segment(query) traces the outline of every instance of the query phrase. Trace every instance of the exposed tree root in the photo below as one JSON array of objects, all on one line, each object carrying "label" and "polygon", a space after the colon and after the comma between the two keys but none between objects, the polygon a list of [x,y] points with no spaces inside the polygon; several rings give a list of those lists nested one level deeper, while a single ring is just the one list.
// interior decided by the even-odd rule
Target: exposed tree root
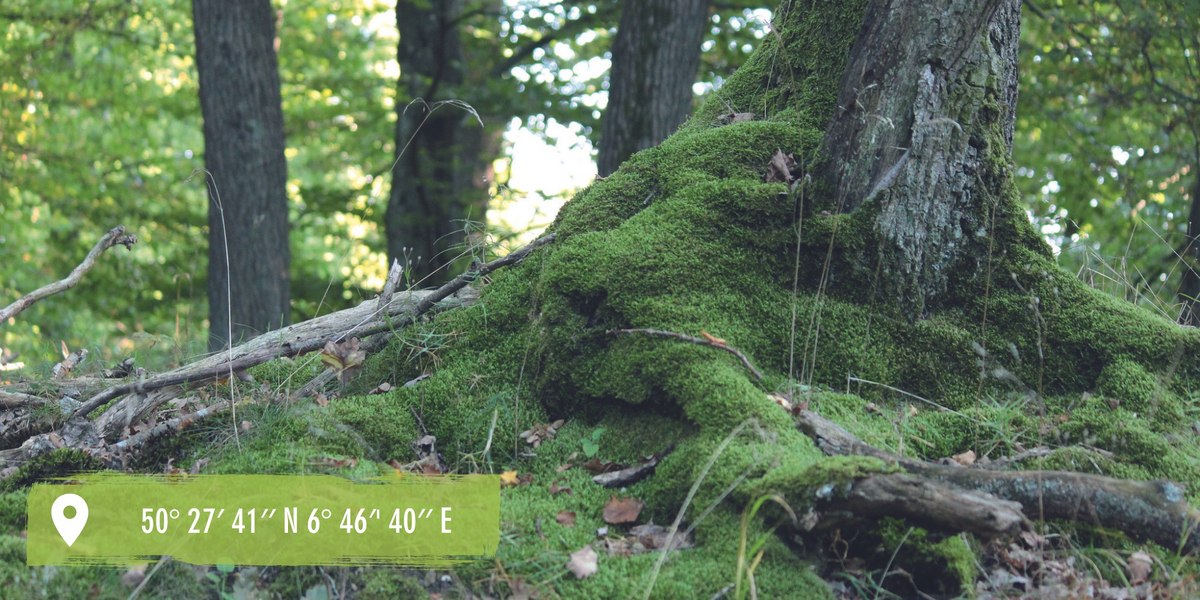
[{"label": "exposed tree root", "polygon": [[[810,411],[801,411],[798,417],[798,428],[812,438],[823,452],[830,455],[858,455],[871,456],[897,466],[927,482],[937,482],[951,489],[966,490],[1019,504],[1025,514],[1037,519],[1055,519],[1091,524],[1120,531],[1137,540],[1154,542],[1166,548],[1191,553],[1200,552],[1200,512],[1188,505],[1182,486],[1168,481],[1132,481],[1074,472],[1044,471],[998,471],[928,463],[894,455],[866,444],[835,423]],[[883,486],[870,480],[896,476],[875,476],[854,482],[849,496],[851,511],[862,496],[872,499],[866,514],[879,514],[879,506],[894,516],[906,516],[939,529],[976,531],[957,520],[957,515],[921,514],[920,509],[912,510],[912,503],[929,503],[930,492],[921,486],[907,490],[896,483]]]}]

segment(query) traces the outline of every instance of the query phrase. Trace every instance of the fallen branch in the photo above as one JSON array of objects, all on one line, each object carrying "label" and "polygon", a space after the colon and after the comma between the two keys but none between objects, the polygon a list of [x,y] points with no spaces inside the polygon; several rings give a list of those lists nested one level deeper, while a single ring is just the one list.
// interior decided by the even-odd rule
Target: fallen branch
[{"label": "fallen branch", "polygon": [[898,517],[932,530],[974,533],[984,538],[1012,536],[1028,524],[1019,503],[995,497],[991,494],[960,488],[927,478],[904,474],[884,474],[870,476],[853,481],[846,492],[816,505],[824,517],[817,527],[824,529],[838,524],[837,513],[851,513],[855,519],[889,517]]},{"label": "fallen branch", "polygon": [[606,332],[610,334],[642,334],[675,339],[694,344],[720,349],[730,353],[737,357],[744,367],[759,381],[763,381],[763,375],[742,352],[720,340],[697,337],[670,331],[646,328],[631,328],[629,329],[614,329]]},{"label": "fallen branch", "polygon": [[0,324],[15,316],[33,304],[45,298],[65,291],[77,285],[84,275],[93,268],[99,256],[108,249],[116,245],[124,245],[128,250],[137,241],[135,235],[126,235],[124,226],[117,226],[106,233],[95,245],[80,264],[64,279],[42,287],[20,298],[0,311]]},{"label": "fallen branch", "polygon": [[473,281],[502,267],[518,263],[536,249],[553,241],[555,234],[551,233],[541,237],[515,252],[465,272],[437,289],[396,294],[386,306],[380,307],[377,301],[371,300],[354,307],[258,336],[231,350],[163,374],[110,388],[94,395],[74,412],[74,416],[85,416],[106,403],[131,393],[144,394],[164,387],[207,383],[279,357],[291,357],[319,350],[329,341],[335,342],[354,337],[360,338],[407,326]]},{"label": "fallen branch", "polygon": [[1166,548],[1191,553],[1200,553],[1200,512],[1188,505],[1183,487],[1168,481],[1134,481],[1074,472],[1044,471],[998,471],[934,464],[897,456],[866,444],[835,423],[810,411],[801,411],[798,417],[798,428],[811,438],[828,455],[858,455],[871,456],[900,467],[909,473],[964,490],[985,493],[1019,503],[1026,514],[1038,519],[1054,519],[1088,523],[1120,531],[1134,539],[1154,542]]}]

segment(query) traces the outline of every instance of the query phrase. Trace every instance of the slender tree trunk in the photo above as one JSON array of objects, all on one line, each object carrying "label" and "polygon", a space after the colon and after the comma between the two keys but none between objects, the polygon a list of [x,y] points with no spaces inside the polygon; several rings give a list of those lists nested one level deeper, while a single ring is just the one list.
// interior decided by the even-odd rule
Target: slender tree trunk
[{"label": "slender tree trunk", "polygon": [[[1184,265],[1178,296],[1182,305],[1181,313],[1178,320],[1180,324],[1195,327],[1200,326],[1200,169],[1198,167],[1191,196],[1191,204],[1187,232],[1187,244],[1182,254]],[[1200,151],[1196,156],[1200,159]],[[1196,163],[1200,167],[1200,160]]]},{"label": "slender tree trunk", "polygon": [[701,46],[708,15],[709,0],[625,0],[613,48],[608,104],[604,114],[599,149],[598,172],[601,177],[611,174],[622,162],[636,151],[656,145],[672,133],[691,112],[693,95],[692,88],[699,67]]},{"label": "slender tree trunk", "polygon": [[458,106],[438,103],[452,99],[470,104],[480,96],[475,88],[463,85],[469,81],[458,19],[464,9],[462,0],[431,2],[400,0],[395,8],[400,36],[398,52],[402,75],[398,83],[397,121],[395,133],[397,160],[392,172],[392,188],[385,221],[389,257],[407,265],[410,275],[428,285],[444,282],[469,261],[464,255],[468,229],[476,231],[485,222],[491,173],[491,159],[499,150],[499,135],[483,128],[476,117]]},{"label": "slender tree trunk", "polygon": [[224,348],[231,333],[235,342],[289,322],[289,253],[283,122],[275,41],[275,14],[268,0],[193,0],[193,11],[201,106],[204,120],[205,164],[209,174],[209,246],[208,291],[210,318],[209,349]]},{"label": "slender tree trunk", "polygon": [[863,30],[851,52],[840,90],[837,111],[826,133],[827,177],[836,211],[874,210],[877,255],[872,261],[880,275],[877,293],[899,304],[907,319],[917,319],[953,294],[951,288],[985,272],[994,211],[1006,190],[1010,190],[1010,160],[1017,89],[1016,63],[1021,0],[936,0],[929,2],[874,0],[867,10]]}]

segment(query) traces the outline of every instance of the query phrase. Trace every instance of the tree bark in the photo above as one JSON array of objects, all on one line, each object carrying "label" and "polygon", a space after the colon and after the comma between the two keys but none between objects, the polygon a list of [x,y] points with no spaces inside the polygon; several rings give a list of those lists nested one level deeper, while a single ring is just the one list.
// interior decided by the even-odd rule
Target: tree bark
[{"label": "tree bark", "polygon": [[397,121],[395,132],[396,161],[392,171],[392,186],[385,222],[389,261],[399,260],[414,279],[431,285],[449,280],[469,259],[463,261],[467,231],[486,221],[489,185],[492,178],[491,161],[499,149],[499,135],[483,128],[478,118],[460,106],[440,105],[439,101],[456,100],[471,104],[479,92],[467,89],[468,72],[458,19],[462,16],[463,1],[422,2],[402,0],[395,7],[400,36],[398,54],[402,74],[398,82]]},{"label": "tree bark", "polygon": [[618,31],[613,44],[608,104],[605,110],[599,147],[598,175],[607,176],[636,151],[656,145],[672,133],[690,115],[693,96],[692,89],[700,63],[701,44],[708,15],[709,0],[626,0],[623,5]]},{"label": "tree bark", "polygon": [[985,270],[977,262],[986,255],[987,237],[993,234],[988,217],[1008,184],[1017,87],[1016,63],[1020,13],[1020,0],[940,0],[925,3],[876,0],[868,7],[863,29],[852,50],[840,88],[837,111],[825,135],[828,180],[837,212],[849,212],[862,208],[873,211],[878,255],[880,297],[899,300],[901,312],[912,321],[922,317],[946,296],[955,274],[979,274]]},{"label": "tree bark", "polygon": [[209,349],[216,350],[246,338],[289,323],[289,252],[283,119],[275,48],[275,14],[268,0],[232,1],[224,0],[195,0],[193,4],[197,69],[199,74],[201,107],[204,120],[205,163],[209,176],[209,242],[208,291],[210,322]]}]

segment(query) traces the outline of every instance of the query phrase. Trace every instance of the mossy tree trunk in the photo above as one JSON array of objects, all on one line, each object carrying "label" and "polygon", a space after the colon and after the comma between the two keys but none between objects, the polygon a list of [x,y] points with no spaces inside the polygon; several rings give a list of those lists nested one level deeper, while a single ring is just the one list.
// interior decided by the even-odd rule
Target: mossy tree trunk
[{"label": "mossy tree trunk", "polygon": [[874,211],[878,271],[877,291],[882,297],[895,299],[910,321],[919,318],[945,298],[956,277],[982,274],[992,228],[989,218],[1008,182],[1017,88],[1017,49],[1020,15],[1020,0],[942,0],[918,3],[877,0],[868,7],[862,31],[852,50],[840,88],[835,115],[824,136],[829,162],[825,172],[839,213],[861,208]]}]

